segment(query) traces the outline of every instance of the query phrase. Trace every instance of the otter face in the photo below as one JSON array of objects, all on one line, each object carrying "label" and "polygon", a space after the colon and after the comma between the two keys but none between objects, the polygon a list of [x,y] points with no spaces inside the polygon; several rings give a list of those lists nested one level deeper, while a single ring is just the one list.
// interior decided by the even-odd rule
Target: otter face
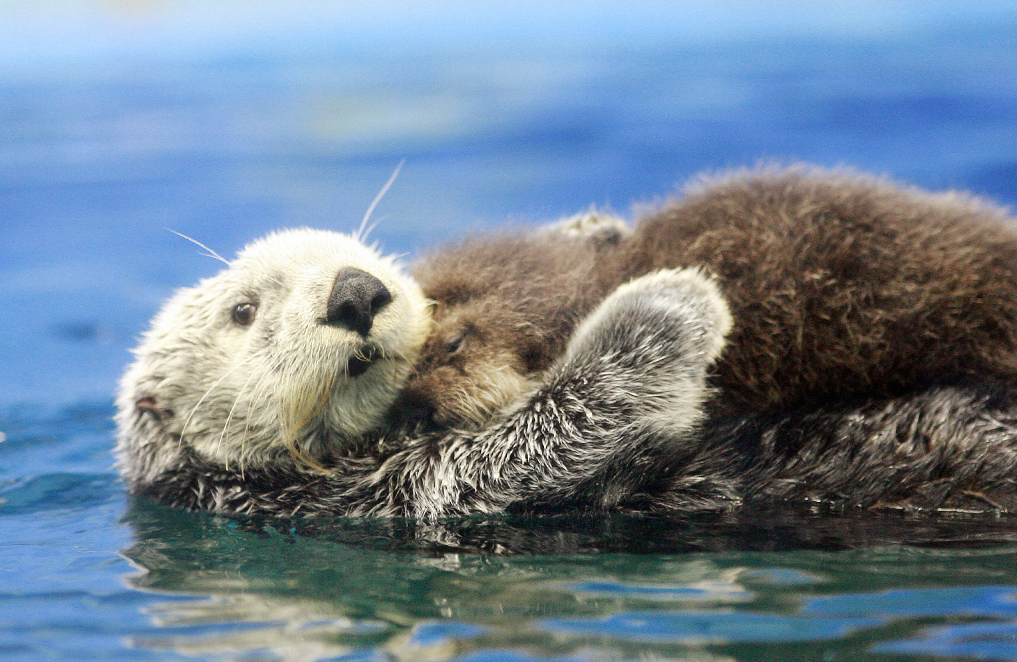
[{"label": "otter face", "polygon": [[395,408],[394,416],[412,424],[425,420],[443,427],[479,427],[534,388],[540,375],[563,351],[577,321],[606,295],[596,275],[604,258],[627,233],[623,222],[613,217],[591,213],[565,219],[534,232],[505,232],[480,237],[440,250],[414,265],[414,273],[429,298],[436,302],[433,332],[425,344],[421,358]]},{"label": "otter face", "polygon": [[537,374],[549,365],[551,348],[541,326],[525,319],[515,311],[504,308],[500,297],[482,297],[462,304],[439,303],[435,311],[434,327],[422,350],[420,358],[394,409],[395,417],[411,422],[425,420],[443,427],[473,428],[483,426],[500,410],[535,387]]},{"label": "otter face", "polygon": [[276,233],[250,244],[220,273],[174,295],[159,312],[135,353],[136,359],[122,379],[117,403],[121,458],[129,472],[156,472],[172,461],[174,449],[186,445],[204,459],[240,469],[276,461],[288,449],[305,458],[324,458],[339,450],[343,441],[356,439],[379,423],[407,378],[431,326],[428,305],[416,284],[389,259],[342,233],[302,229]]}]

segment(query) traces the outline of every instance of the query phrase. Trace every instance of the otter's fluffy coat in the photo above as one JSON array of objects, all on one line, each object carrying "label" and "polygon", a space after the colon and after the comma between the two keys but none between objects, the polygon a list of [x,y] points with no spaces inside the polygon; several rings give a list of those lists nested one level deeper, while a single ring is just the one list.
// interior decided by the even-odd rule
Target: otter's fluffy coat
[{"label": "otter's fluffy coat", "polygon": [[438,250],[413,267],[426,295],[437,301],[435,325],[401,401],[404,416],[428,418],[439,425],[480,425],[534,384],[541,371],[558,356],[574,323],[618,284],[660,268],[702,266],[717,276],[736,323],[711,382],[719,391],[710,406],[716,412],[739,413],[815,405],[847,397],[896,395],[933,384],[948,385],[971,379],[1007,384],[1017,379],[1017,234],[1012,217],[989,203],[958,193],[935,194],[848,172],[819,170],[803,167],[742,172],[693,185],[685,195],[645,214],[630,234],[619,237],[617,248],[550,233],[497,235]]},{"label": "otter's fluffy coat", "polygon": [[[621,508],[658,469],[652,457],[688,436],[701,418],[706,370],[722,346],[731,318],[714,284],[694,271],[665,271],[637,280],[613,293],[578,330],[559,362],[547,372],[542,387],[496,424],[474,433],[450,432],[399,437],[400,451],[384,456],[370,451],[384,446],[384,439],[341,440],[328,428],[318,432],[334,444],[328,450],[329,472],[317,472],[297,461],[280,442],[265,449],[256,464],[243,467],[223,461],[222,454],[243,448],[243,439],[226,437],[226,449],[210,450],[186,433],[174,432],[178,425],[130,402],[138,383],[148,386],[149,354],[143,351],[123,382],[118,423],[120,468],[132,492],[173,505],[231,513],[358,515],[437,517],[573,502],[582,509]],[[279,396],[299,397],[300,390],[288,390]],[[298,362],[316,357],[297,354],[290,358]],[[321,424],[316,421],[306,433],[315,434]]]}]

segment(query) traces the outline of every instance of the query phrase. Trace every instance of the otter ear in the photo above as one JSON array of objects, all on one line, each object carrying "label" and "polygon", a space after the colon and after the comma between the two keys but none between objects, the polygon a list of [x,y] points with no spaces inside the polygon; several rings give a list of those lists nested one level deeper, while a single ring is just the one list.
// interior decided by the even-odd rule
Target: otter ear
[{"label": "otter ear", "polygon": [[156,420],[160,421],[173,416],[173,411],[169,409],[164,409],[159,407],[155,396],[147,394],[138,398],[135,402],[135,407],[138,412],[152,415]]}]

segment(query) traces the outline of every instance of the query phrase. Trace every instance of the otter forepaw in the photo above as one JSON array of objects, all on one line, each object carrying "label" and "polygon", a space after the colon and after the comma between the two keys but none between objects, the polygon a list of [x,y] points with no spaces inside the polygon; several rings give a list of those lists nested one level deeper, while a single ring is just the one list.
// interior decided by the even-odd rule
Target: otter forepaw
[{"label": "otter forepaw", "polygon": [[572,216],[550,224],[542,228],[542,232],[560,234],[571,237],[587,238],[599,246],[615,245],[624,237],[631,233],[631,229],[622,218],[592,210]]},{"label": "otter forepaw", "polygon": [[626,412],[626,421],[617,421],[634,440],[648,438],[632,430],[652,430],[651,440],[671,440],[688,435],[702,419],[704,402],[711,395],[706,383],[708,370],[723,348],[724,339],[732,324],[729,309],[715,282],[697,269],[659,271],[634,280],[616,289],[577,329],[556,372],[557,383],[581,389],[581,398],[590,411]]},{"label": "otter forepaw", "polygon": [[704,351],[710,360],[715,359],[723,349],[726,337],[734,324],[728,304],[715,279],[697,268],[664,269],[635,279],[619,287],[609,298],[624,299],[628,297],[639,297],[645,300],[651,299],[661,305],[670,306],[669,313],[683,323],[703,328]]},{"label": "otter forepaw", "polygon": [[655,358],[699,360],[710,364],[720,353],[733,323],[727,303],[715,281],[697,268],[661,270],[635,279],[617,288],[578,328],[570,346],[569,352],[578,351],[581,347],[597,353],[617,353],[626,349],[642,352],[642,360],[653,362]]}]

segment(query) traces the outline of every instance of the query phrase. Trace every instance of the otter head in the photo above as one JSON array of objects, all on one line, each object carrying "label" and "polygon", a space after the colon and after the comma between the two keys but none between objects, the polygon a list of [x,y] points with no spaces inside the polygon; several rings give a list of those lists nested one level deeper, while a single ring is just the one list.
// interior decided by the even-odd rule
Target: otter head
[{"label": "otter head", "polygon": [[538,374],[550,363],[552,352],[542,328],[534,324],[517,310],[506,308],[498,297],[485,297],[459,305],[449,305],[439,301],[435,308],[434,327],[422,350],[419,361],[393,409],[393,418],[411,423],[426,421],[441,427],[481,427],[509,403],[532,388]]},{"label": "otter head", "polygon": [[503,232],[475,238],[437,250],[414,265],[413,273],[428,298],[435,302],[433,329],[422,350],[421,357],[394,410],[392,417],[413,423],[424,421],[443,427],[479,427],[533,388],[540,376],[563,351],[577,321],[605,295],[608,281],[599,277],[608,251],[585,234],[576,235],[553,226],[538,232]]},{"label": "otter head", "polygon": [[120,464],[130,480],[143,482],[171,469],[185,450],[208,462],[239,470],[302,458],[312,465],[336,454],[379,423],[407,378],[430,328],[428,305],[416,284],[389,259],[345,234],[304,229],[278,232],[248,245],[224,271],[174,295],[159,312],[135,352],[135,360],[122,379],[117,402]]}]

